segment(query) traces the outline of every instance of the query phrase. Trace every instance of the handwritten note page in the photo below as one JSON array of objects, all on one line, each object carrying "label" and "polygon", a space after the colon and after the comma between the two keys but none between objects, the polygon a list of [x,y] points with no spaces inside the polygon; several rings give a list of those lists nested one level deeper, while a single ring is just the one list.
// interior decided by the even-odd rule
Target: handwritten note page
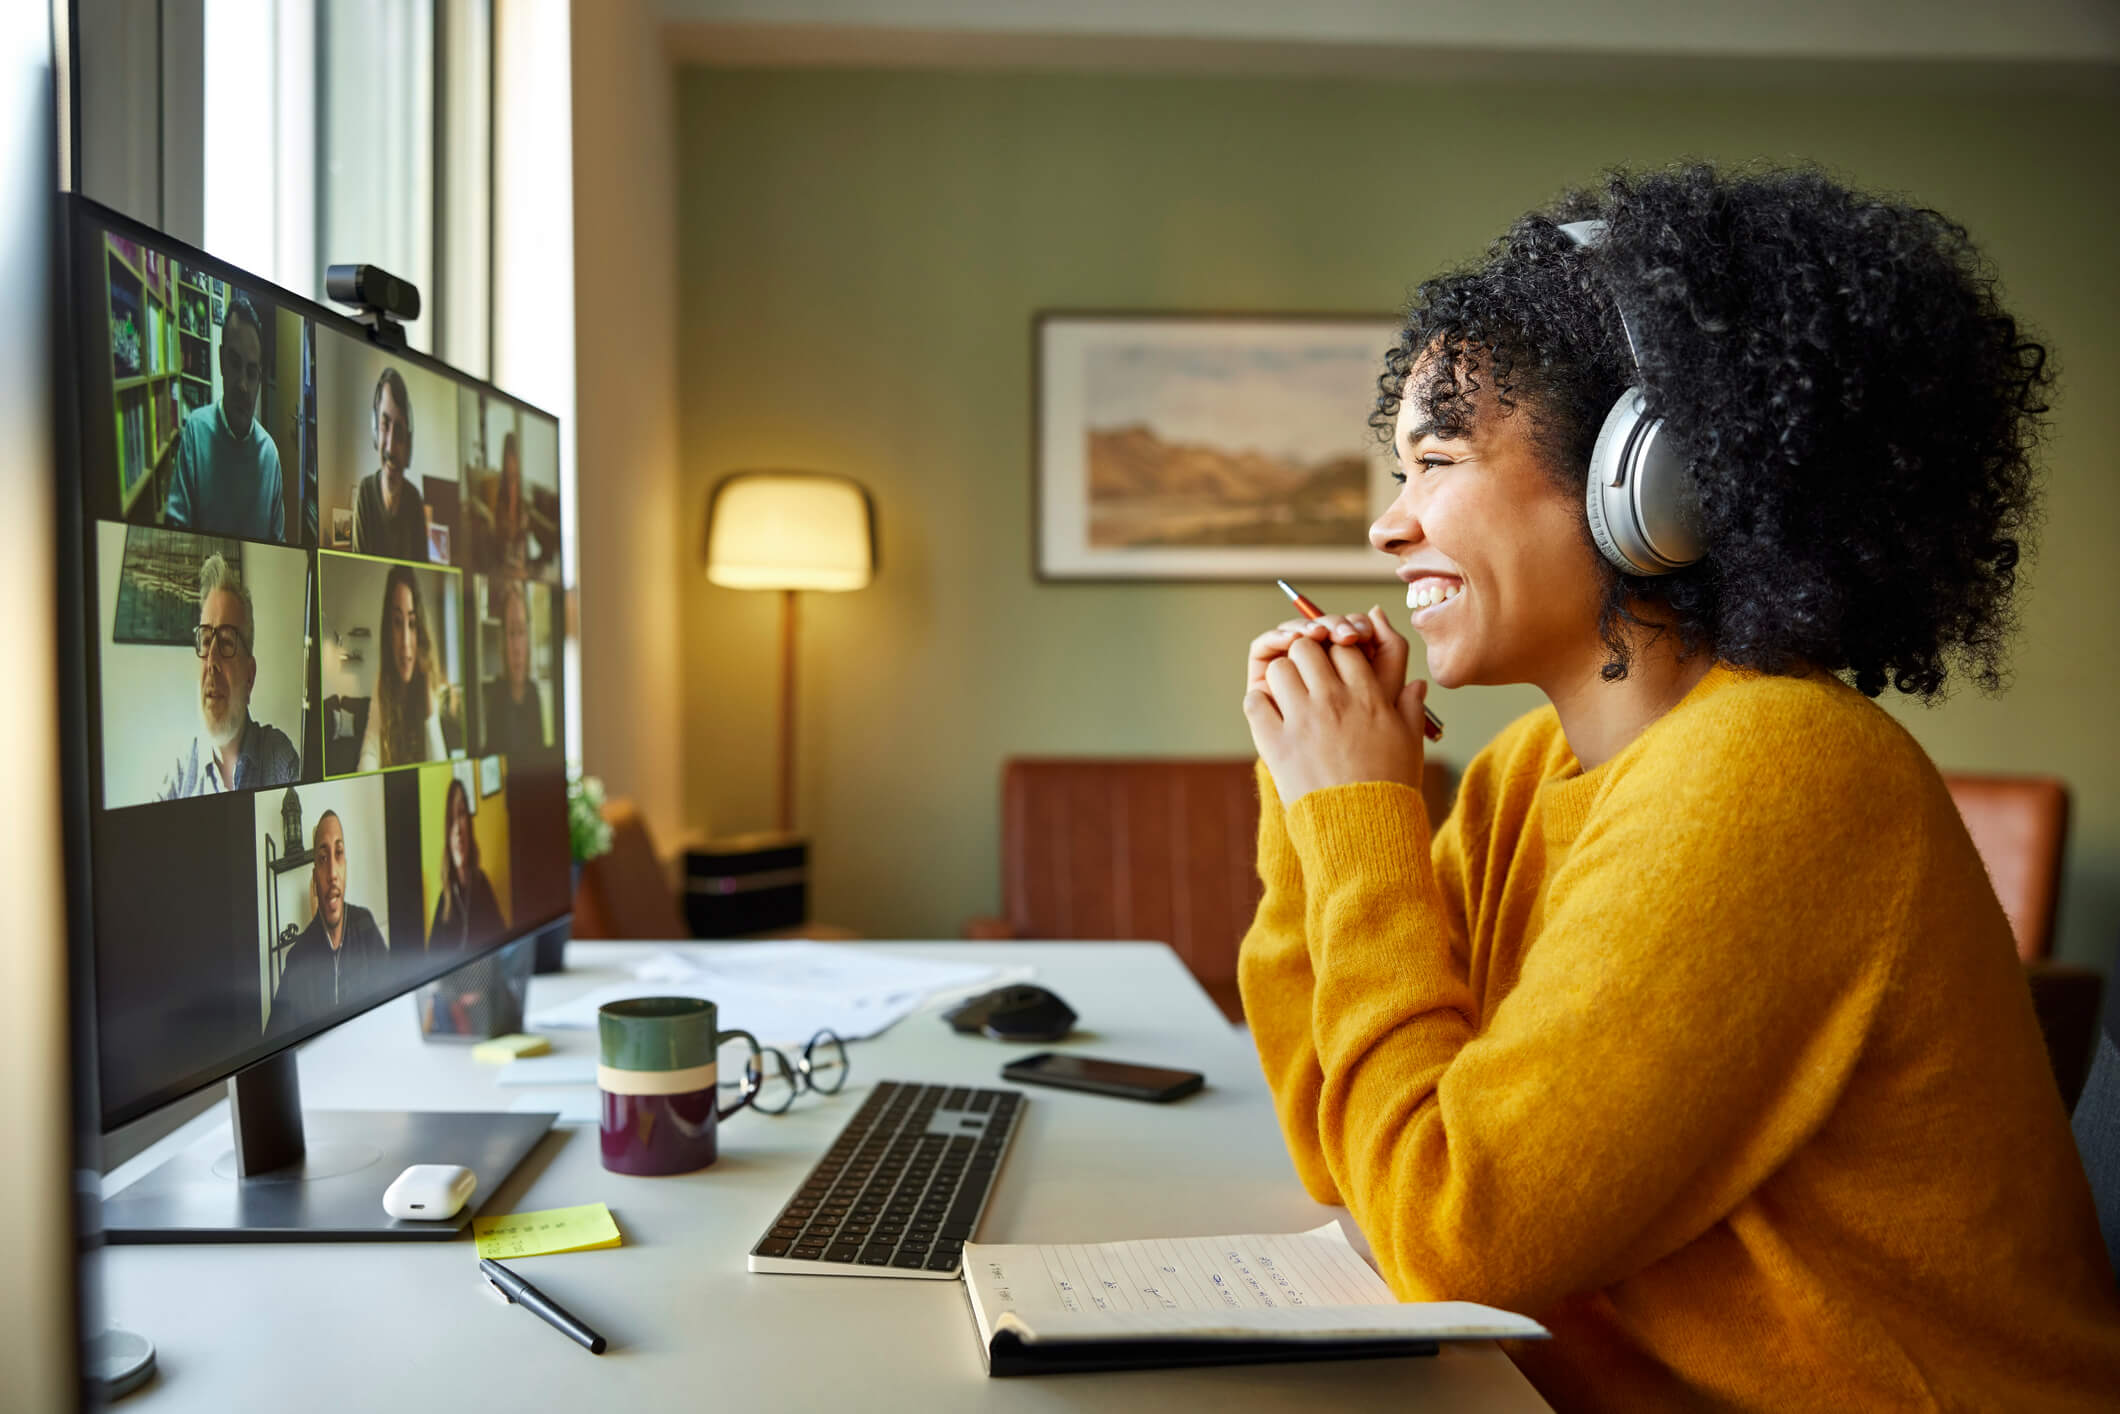
[{"label": "handwritten note page", "polygon": [[1301,1234],[1155,1239],[1093,1245],[999,1245],[968,1243],[964,1249],[965,1277],[983,1342],[1005,1324],[1028,1342],[1166,1337],[1327,1339],[1391,1335],[1468,1338],[1537,1336],[1545,1332],[1533,1321],[1489,1308],[1458,1302],[1402,1304],[1353,1249],[1335,1222]]},{"label": "handwritten note page", "polygon": [[622,1237],[606,1204],[600,1202],[572,1207],[473,1219],[478,1255],[497,1260],[621,1246]]}]

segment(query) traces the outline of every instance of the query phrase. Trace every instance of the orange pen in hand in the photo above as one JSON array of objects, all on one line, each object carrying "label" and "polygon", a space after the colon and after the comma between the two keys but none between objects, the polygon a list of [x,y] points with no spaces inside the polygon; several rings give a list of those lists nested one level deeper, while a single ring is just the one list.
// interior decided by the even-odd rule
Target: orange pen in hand
[{"label": "orange pen in hand", "polygon": [[[1306,619],[1316,620],[1324,616],[1323,611],[1284,579],[1277,579],[1276,584],[1289,598]],[[1443,724],[1424,703],[1425,735],[1428,740],[1440,741],[1443,731]]]}]

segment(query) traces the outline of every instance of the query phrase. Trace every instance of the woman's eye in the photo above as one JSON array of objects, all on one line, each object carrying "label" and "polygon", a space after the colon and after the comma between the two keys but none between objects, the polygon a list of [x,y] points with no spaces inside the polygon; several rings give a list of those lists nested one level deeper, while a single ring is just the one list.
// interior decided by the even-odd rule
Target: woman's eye
[{"label": "woman's eye", "polygon": [[[1439,466],[1445,466],[1453,464],[1450,458],[1433,453],[1416,459],[1414,465],[1424,472]],[[1394,468],[1391,473],[1394,482],[1402,485],[1408,480],[1406,471]]]}]

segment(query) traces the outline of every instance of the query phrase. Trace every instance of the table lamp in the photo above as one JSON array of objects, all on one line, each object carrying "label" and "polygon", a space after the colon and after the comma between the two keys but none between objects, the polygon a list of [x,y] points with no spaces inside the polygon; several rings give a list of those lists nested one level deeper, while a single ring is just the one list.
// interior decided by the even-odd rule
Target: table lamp
[{"label": "table lamp", "polygon": [[843,591],[863,588],[872,580],[876,562],[874,520],[870,496],[861,484],[845,476],[812,471],[770,470],[731,473],[715,487],[708,511],[706,574],[711,583],[733,588],[782,591],[782,657],[778,828],[786,833],[793,828],[798,592],[802,590]]}]

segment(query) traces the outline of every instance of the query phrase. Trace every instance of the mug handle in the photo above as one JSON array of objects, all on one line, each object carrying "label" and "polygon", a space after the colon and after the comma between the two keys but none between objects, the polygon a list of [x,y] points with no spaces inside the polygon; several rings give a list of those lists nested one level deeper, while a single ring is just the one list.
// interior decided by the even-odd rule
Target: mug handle
[{"label": "mug handle", "polygon": [[724,1109],[717,1106],[716,1114],[717,1122],[725,1120],[752,1103],[763,1083],[763,1049],[755,1037],[745,1029],[717,1031],[715,1042],[717,1050],[726,1039],[741,1037],[749,1043],[750,1055],[739,1088],[739,1098]]}]

